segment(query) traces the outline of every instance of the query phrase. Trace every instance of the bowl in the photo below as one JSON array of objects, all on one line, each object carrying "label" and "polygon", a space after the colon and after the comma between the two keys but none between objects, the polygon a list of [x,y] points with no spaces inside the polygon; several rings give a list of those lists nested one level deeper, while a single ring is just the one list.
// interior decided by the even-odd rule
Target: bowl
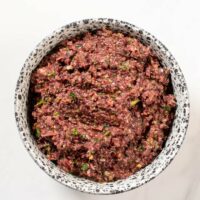
[{"label": "bowl", "polygon": [[[86,19],[76,22],[71,23],[60,28],[47,37],[42,40],[30,54],[26,60],[20,73],[15,92],[15,117],[20,136],[26,149],[35,162],[39,165],[39,167],[51,177],[64,185],[76,190],[89,193],[98,194],[113,194],[123,192],[134,189],[153,179],[167,167],[174,158],[180,148],[185,136],[189,121],[189,102],[188,91],[184,77],[175,59],[165,46],[151,34],[129,23],[112,19],[98,18],[100,19]],[[43,57],[62,40],[78,35],[85,32],[98,29],[105,27],[124,33],[128,34],[137,38],[143,43],[150,46],[161,61],[164,67],[166,67],[170,69],[172,84],[174,92],[177,102],[177,106],[173,123],[170,133],[164,147],[159,155],[154,159],[152,163],[147,166],[136,173],[125,179],[107,183],[99,183],[72,175],[61,170],[43,155],[38,148],[31,134],[28,116],[28,97],[31,73],[38,65]]]}]

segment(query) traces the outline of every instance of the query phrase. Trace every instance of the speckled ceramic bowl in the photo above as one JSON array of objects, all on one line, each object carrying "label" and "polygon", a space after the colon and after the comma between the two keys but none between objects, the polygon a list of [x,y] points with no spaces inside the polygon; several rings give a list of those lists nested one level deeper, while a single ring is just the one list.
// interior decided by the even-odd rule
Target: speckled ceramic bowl
[{"label": "speckled ceramic bowl", "polygon": [[[87,19],[66,25],[55,31],[49,36],[42,40],[32,52],[26,60],[19,77],[15,93],[15,116],[20,135],[27,150],[33,159],[39,166],[43,170],[54,179],[63,184],[71,188],[84,192],[96,194],[113,194],[127,191],[138,187],[154,178],[168,166],[177,153],[184,139],[188,125],[189,119],[189,103],[188,92],[184,77],[176,61],[166,47],[152,35],[144,30],[126,22],[110,19]],[[29,88],[30,76],[32,72],[37,66],[43,57],[58,43],[62,40],[87,31],[101,28],[105,26],[118,31],[129,34],[140,39],[145,44],[150,46],[161,60],[164,67],[168,67],[170,69],[173,87],[177,102],[177,107],[173,124],[172,130],[162,151],[152,163],[126,179],[108,183],[98,183],[66,173],[61,170],[48,160],[45,157],[38,149],[34,140],[31,135],[27,117],[28,94]]]}]

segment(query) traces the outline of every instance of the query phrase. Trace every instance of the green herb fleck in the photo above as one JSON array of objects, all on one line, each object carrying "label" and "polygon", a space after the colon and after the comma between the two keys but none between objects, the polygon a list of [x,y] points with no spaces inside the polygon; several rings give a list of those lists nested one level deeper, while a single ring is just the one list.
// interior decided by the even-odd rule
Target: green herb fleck
[{"label": "green herb fleck", "polygon": [[56,75],[55,71],[51,71],[53,72],[50,72],[46,75],[50,78],[53,77],[57,76]]},{"label": "green herb fleck", "polygon": [[53,117],[57,117],[61,114],[59,112],[55,111],[53,115],[55,116]]},{"label": "green herb fleck", "polygon": [[120,69],[125,71],[129,69],[129,66],[127,62],[122,63],[119,67],[119,69]]},{"label": "green herb fleck", "polygon": [[127,38],[127,43],[130,44],[134,41],[133,40],[132,38]]},{"label": "green herb fleck", "polygon": [[81,138],[83,139],[87,139],[86,135],[85,134],[81,134]]},{"label": "green herb fleck", "polygon": [[45,147],[45,152],[46,150],[47,154],[49,154],[51,150],[51,148],[49,144],[48,143]]},{"label": "green herb fleck", "polygon": [[66,51],[66,55],[70,56],[70,49],[66,47],[64,48],[62,48]]},{"label": "green herb fleck", "polygon": [[36,138],[39,138],[40,136],[40,129],[38,128],[36,128],[34,134]]},{"label": "green herb fleck", "polygon": [[103,96],[101,95],[106,95],[105,92],[98,92],[97,91],[98,95]]},{"label": "green herb fleck", "polygon": [[75,136],[79,135],[79,133],[77,129],[75,128],[73,128],[72,131],[72,135]]},{"label": "green herb fleck", "polygon": [[170,112],[171,111],[171,107],[166,105],[162,107],[164,110]]},{"label": "green herb fleck", "polygon": [[116,96],[117,97],[114,93],[113,95],[111,95],[112,100],[116,100]]},{"label": "green herb fleck", "polygon": [[119,70],[120,69],[124,71],[129,69],[128,68],[126,65],[123,65],[119,66]]},{"label": "green herb fleck", "polygon": [[81,48],[83,46],[81,44],[77,44],[76,47],[77,48]]},{"label": "green herb fleck", "polygon": [[81,167],[81,170],[84,171],[88,170],[89,166],[87,163],[83,163]]},{"label": "green herb fleck", "polygon": [[39,106],[44,104],[45,102],[45,100],[44,99],[40,99],[37,103],[36,105]]},{"label": "green herb fleck", "polygon": [[70,92],[70,94],[69,95],[72,101],[76,101],[77,99],[77,97],[75,93],[74,92]]},{"label": "green herb fleck", "polygon": [[144,149],[143,145],[141,145],[138,147],[138,151],[143,152],[144,150]]},{"label": "green herb fleck", "polygon": [[46,97],[45,100],[45,102],[51,102],[52,98],[50,97]]},{"label": "green herb fleck", "polygon": [[101,140],[98,138],[94,138],[94,139],[95,142],[99,142]]},{"label": "green herb fleck", "polygon": [[111,132],[107,130],[108,131],[104,131],[104,136],[109,137],[111,134]]},{"label": "green herb fleck", "polygon": [[140,100],[138,99],[134,99],[136,100],[132,100],[130,103],[130,105],[132,108],[135,107],[136,104],[140,102]]},{"label": "green herb fleck", "polygon": [[106,128],[109,128],[110,125],[106,123],[104,123],[103,126],[104,130]]},{"label": "green herb fleck", "polygon": [[42,84],[38,84],[34,86],[36,87],[34,88],[38,89],[42,87]]},{"label": "green herb fleck", "polygon": [[111,133],[109,130],[106,129],[109,128],[109,124],[105,123],[103,126],[103,132],[104,136],[108,137],[109,135],[110,137]]}]

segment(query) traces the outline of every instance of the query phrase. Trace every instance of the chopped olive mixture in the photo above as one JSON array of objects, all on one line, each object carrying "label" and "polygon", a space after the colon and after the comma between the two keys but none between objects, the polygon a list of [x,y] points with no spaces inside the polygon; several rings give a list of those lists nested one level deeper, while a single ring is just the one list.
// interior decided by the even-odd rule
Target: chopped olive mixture
[{"label": "chopped olive mixture", "polygon": [[149,47],[144,45],[137,39],[106,29],[102,29],[92,33],[89,32],[77,37],[65,40],[58,44],[49,54],[44,57],[39,65],[32,74],[31,79],[30,93],[31,101],[31,119],[32,129],[34,136],[39,148],[46,156],[50,160],[67,172],[99,182],[109,182],[128,177],[147,165],[157,156],[162,149],[168,135],[173,120],[176,103],[171,86],[169,70],[163,67],[159,60]]}]

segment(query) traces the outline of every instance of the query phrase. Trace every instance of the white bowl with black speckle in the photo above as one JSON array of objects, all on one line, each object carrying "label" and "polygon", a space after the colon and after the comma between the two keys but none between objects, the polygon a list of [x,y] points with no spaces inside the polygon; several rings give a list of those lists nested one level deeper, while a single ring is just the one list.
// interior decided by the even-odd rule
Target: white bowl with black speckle
[{"label": "white bowl with black speckle", "polygon": [[[31,53],[26,60],[20,74],[17,84],[15,94],[15,117],[20,135],[25,147],[33,159],[39,166],[44,171],[55,180],[73,189],[88,193],[99,194],[113,194],[123,192],[134,189],[153,179],[165,169],[175,157],[185,137],[189,121],[189,101],[188,92],[185,80],[180,68],[175,59],[166,47],[152,35],[144,30],[126,22],[110,19],[104,19],[91,19],[83,20],[66,25],[55,31],[50,35],[42,40]],[[137,38],[145,44],[150,46],[161,61],[164,67],[168,67],[170,70],[173,88],[177,102],[177,106],[172,128],[164,148],[163,149],[153,162],[133,175],[125,179],[107,183],[98,183],[82,178],[80,178],[65,172],[60,169],[45,157],[39,150],[31,134],[27,116],[28,95],[29,89],[30,76],[32,72],[38,65],[43,57],[58,43],[63,40],[91,30],[99,29],[106,26],[111,29],[126,33]]]}]

